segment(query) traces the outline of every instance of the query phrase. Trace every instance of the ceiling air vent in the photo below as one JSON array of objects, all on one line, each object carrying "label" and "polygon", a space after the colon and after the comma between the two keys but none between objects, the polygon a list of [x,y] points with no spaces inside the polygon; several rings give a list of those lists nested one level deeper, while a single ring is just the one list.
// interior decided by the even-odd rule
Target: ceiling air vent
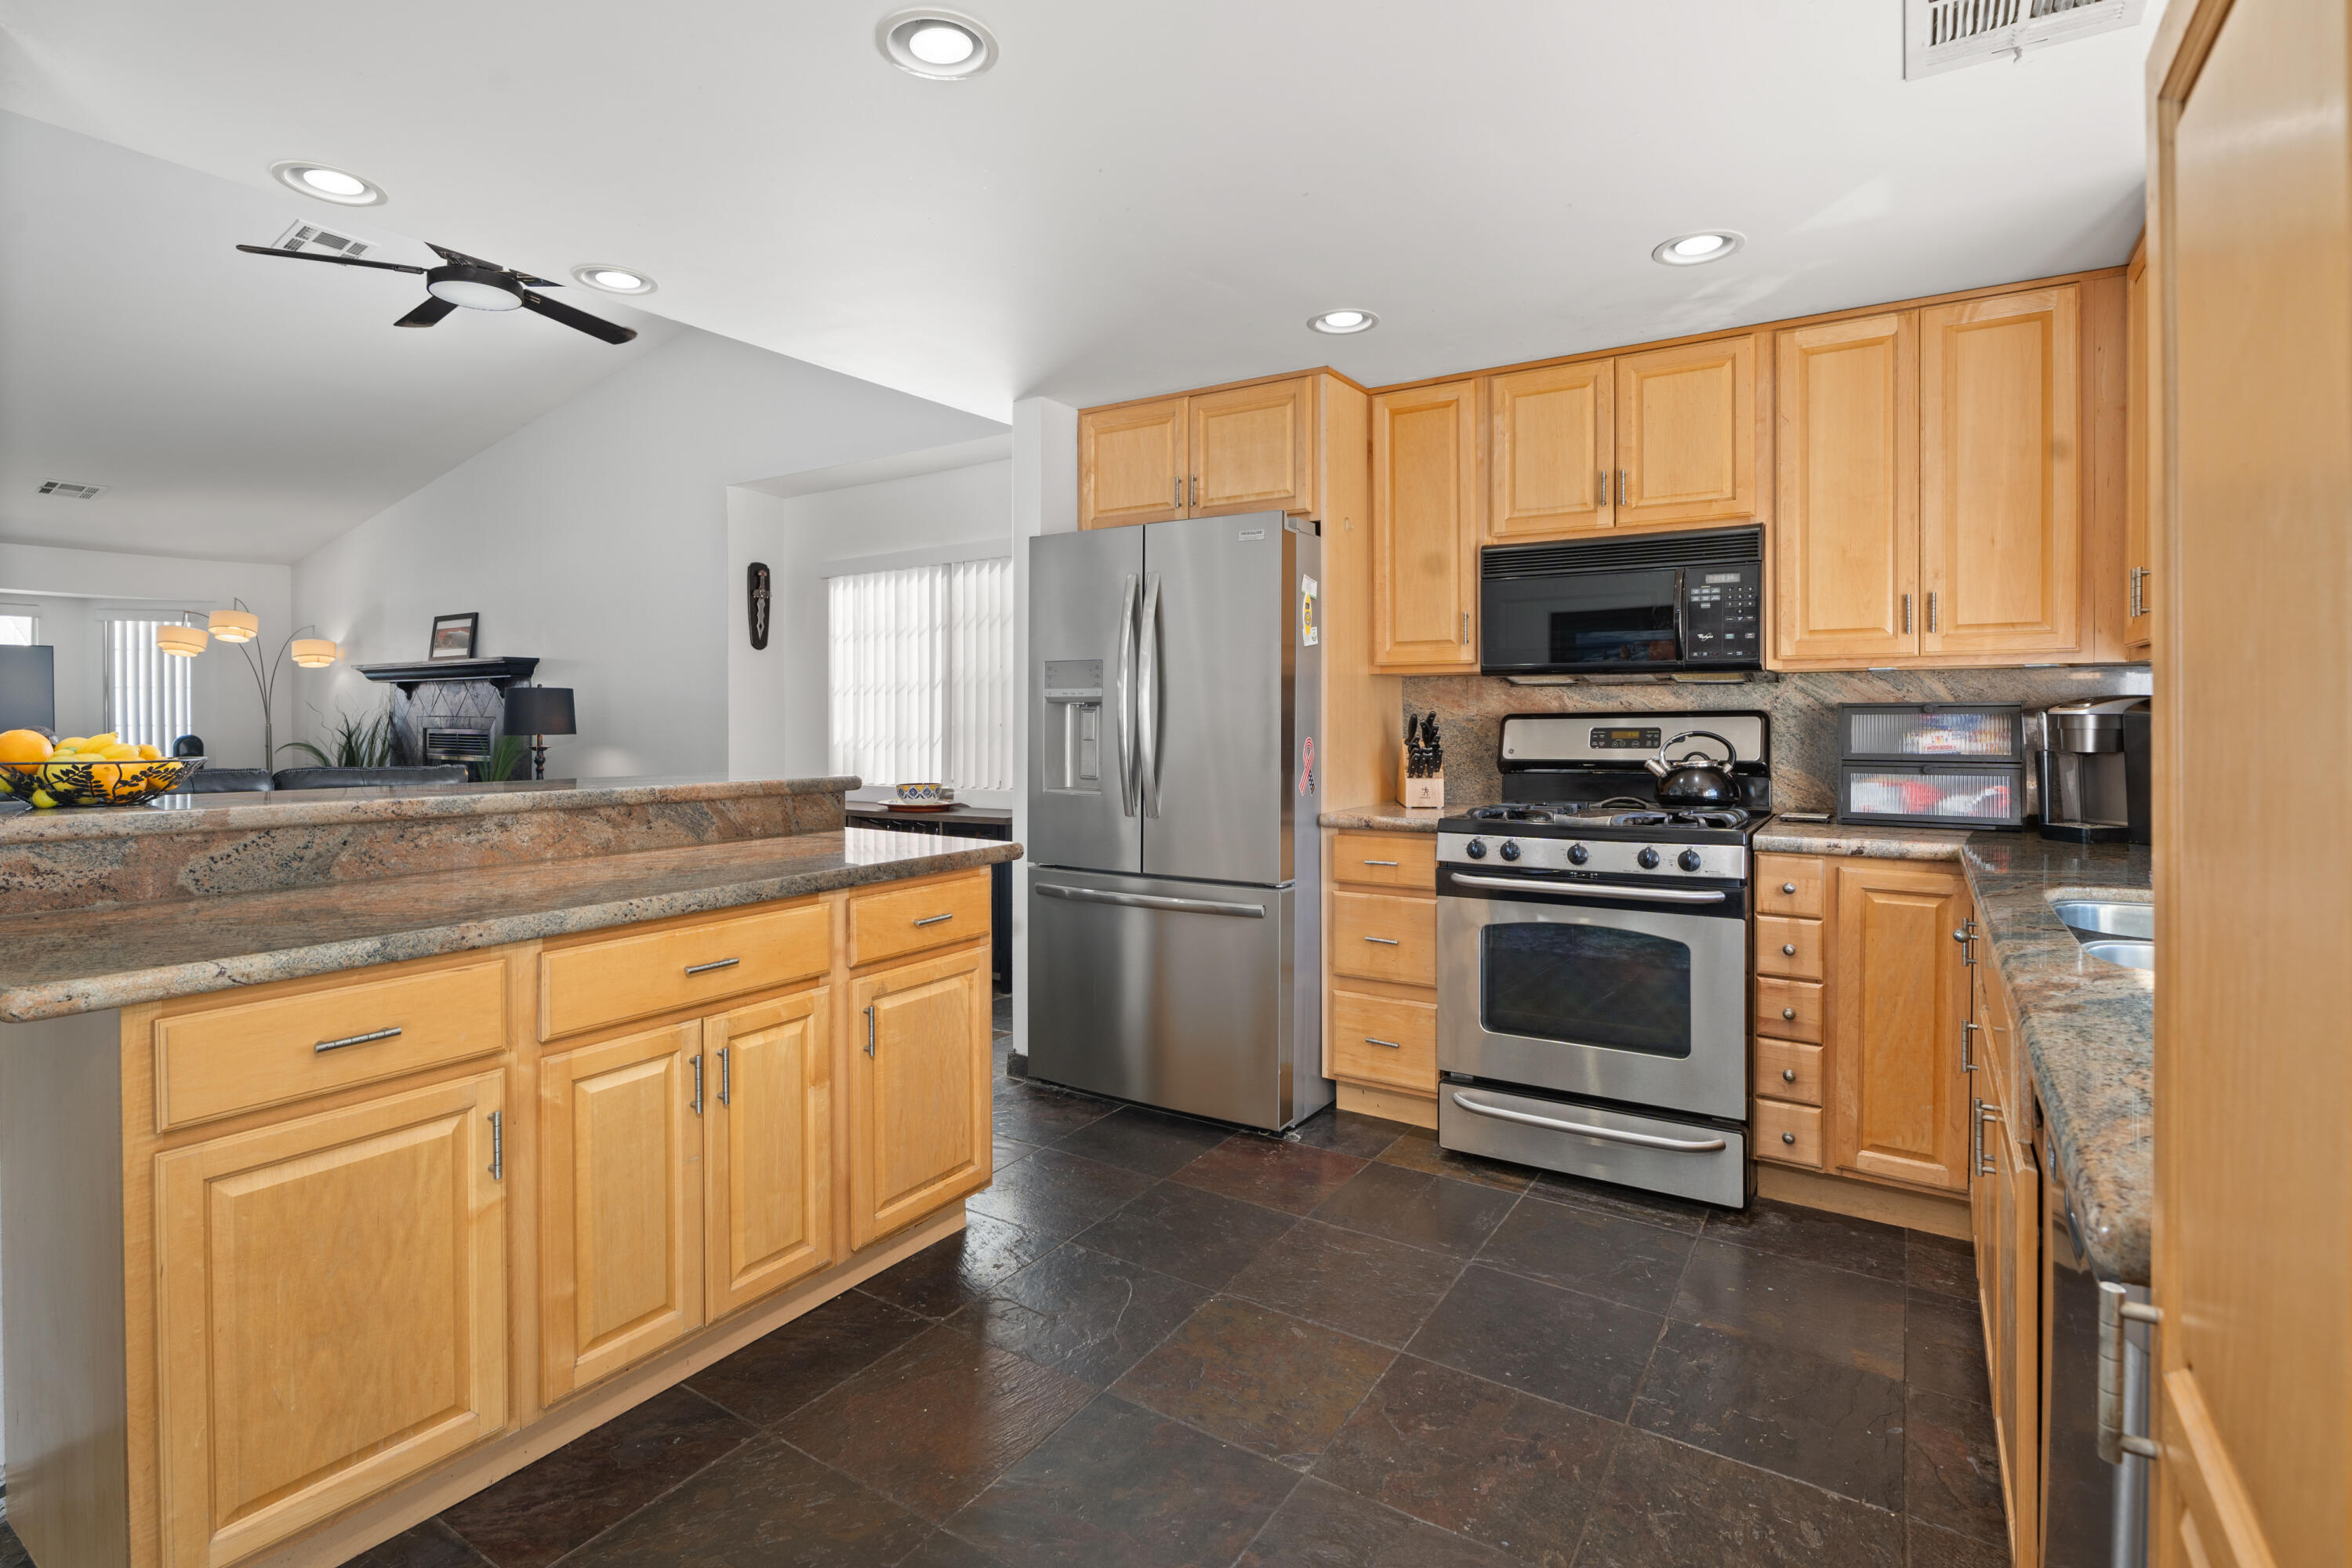
[{"label": "ceiling air vent", "polygon": [[2133,26],[2142,18],[2147,0],[1905,0],[1905,78],[1914,79],[1996,59],[2021,60],[2030,51],[2095,34]]},{"label": "ceiling air vent", "polygon": [[276,246],[278,249],[324,252],[352,258],[360,257],[371,248],[368,243],[333,233],[313,225],[297,222],[278,239]]},{"label": "ceiling air vent", "polygon": [[82,484],[51,479],[41,482],[37,493],[86,500],[94,499],[104,491],[108,486]]}]

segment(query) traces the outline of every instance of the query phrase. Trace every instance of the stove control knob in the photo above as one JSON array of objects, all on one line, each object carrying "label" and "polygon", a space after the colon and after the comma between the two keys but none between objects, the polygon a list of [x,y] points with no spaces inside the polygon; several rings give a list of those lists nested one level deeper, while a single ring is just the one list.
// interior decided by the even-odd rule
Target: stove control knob
[{"label": "stove control knob", "polygon": [[1639,865],[1645,869],[1654,869],[1661,864],[1661,856],[1655,847],[1645,847],[1639,852],[1636,858]]},{"label": "stove control knob", "polygon": [[1701,868],[1702,858],[1699,852],[1694,848],[1686,848],[1677,857],[1677,864],[1685,872],[1696,872]]},{"label": "stove control knob", "polygon": [[1474,859],[1483,859],[1486,853],[1486,846],[1483,838],[1472,838],[1465,847],[1467,855]]},{"label": "stove control knob", "polygon": [[1575,843],[1570,845],[1567,851],[1567,858],[1571,864],[1580,866],[1585,864],[1590,858],[1590,851],[1583,843]]},{"label": "stove control knob", "polygon": [[1516,862],[1520,857],[1521,849],[1515,840],[1505,840],[1499,847],[1499,855],[1503,860]]}]

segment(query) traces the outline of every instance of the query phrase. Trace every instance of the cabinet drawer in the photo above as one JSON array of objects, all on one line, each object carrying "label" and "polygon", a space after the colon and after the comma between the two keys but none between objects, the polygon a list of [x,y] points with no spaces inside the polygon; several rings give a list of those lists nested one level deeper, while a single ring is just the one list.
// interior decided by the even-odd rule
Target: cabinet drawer
[{"label": "cabinet drawer", "polygon": [[1412,889],[1422,891],[1434,891],[1434,835],[1411,834],[1381,834],[1347,831],[1335,834],[1333,851],[1333,877],[1339,882]]},{"label": "cabinet drawer", "polygon": [[814,901],[740,917],[715,920],[545,952],[541,960],[541,1037],[544,1039],[826,974],[830,966],[829,911]]},{"label": "cabinet drawer", "polygon": [[1775,916],[1757,916],[1755,971],[1759,975],[1821,981],[1825,977],[1823,960],[1823,925],[1820,921]]},{"label": "cabinet drawer", "polygon": [[1760,1037],[1754,1038],[1754,1081],[1759,1094],[1814,1106],[1822,1104],[1822,1047]]},{"label": "cabinet drawer", "polygon": [[160,1131],[496,1052],[504,1045],[507,1010],[506,961],[495,958],[460,967],[380,978],[296,995],[162,1018],[154,1026],[157,1128]]},{"label": "cabinet drawer", "polygon": [[1819,1170],[1824,1166],[1821,1109],[1760,1098],[1751,1102],[1756,1158]]},{"label": "cabinet drawer", "polygon": [[1823,985],[1812,982],[1759,977],[1755,982],[1755,1027],[1757,1034],[1818,1044],[1823,1039]]},{"label": "cabinet drawer", "polygon": [[989,934],[991,910],[989,873],[983,869],[950,880],[907,888],[890,888],[853,897],[849,902],[849,963],[855,967]]},{"label": "cabinet drawer", "polygon": [[1436,905],[1435,899],[1343,892],[1333,894],[1332,964],[1334,973],[1426,986],[1435,984],[1434,959]]},{"label": "cabinet drawer", "polygon": [[1381,1084],[1425,1096],[1434,1093],[1437,1081],[1435,1060],[1436,1008],[1434,1003],[1360,994],[1335,989],[1332,994],[1331,1070],[1335,1077]]},{"label": "cabinet drawer", "polygon": [[1827,867],[1819,858],[1776,855],[1759,855],[1756,871],[1756,905],[1759,914],[1821,919],[1826,911]]}]

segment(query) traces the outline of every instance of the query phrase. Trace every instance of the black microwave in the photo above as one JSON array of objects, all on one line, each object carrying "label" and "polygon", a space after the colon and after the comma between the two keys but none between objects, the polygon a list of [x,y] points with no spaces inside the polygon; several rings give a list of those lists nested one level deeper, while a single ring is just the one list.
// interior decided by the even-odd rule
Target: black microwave
[{"label": "black microwave", "polygon": [[1556,674],[1761,668],[1762,529],[1748,527],[1488,547],[1481,552],[1481,668],[1490,674]]}]

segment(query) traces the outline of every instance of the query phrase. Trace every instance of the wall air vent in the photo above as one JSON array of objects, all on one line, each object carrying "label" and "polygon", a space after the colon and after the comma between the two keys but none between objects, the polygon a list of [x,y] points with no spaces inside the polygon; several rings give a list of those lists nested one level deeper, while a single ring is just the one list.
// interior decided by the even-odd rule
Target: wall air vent
[{"label": "wall air vent", "polygon": [[110,487],[78,483],[50,479],[43,481],[38,488],[38,493],[84,500],[95,499]]},{"label": "wall air vent", "polygon": [[2021,60],[2029,51],[2137,25],[2144,14],[2147,0],[1905,0],[1905,78],[1914,79],[1992,60]]},{"label": "wall air vent", "polygon": [[322,252],[353,258],[360,257],[371,248],[371,244],[328,231],[314,225],[297,222],[276,243],[276,249]]}]

